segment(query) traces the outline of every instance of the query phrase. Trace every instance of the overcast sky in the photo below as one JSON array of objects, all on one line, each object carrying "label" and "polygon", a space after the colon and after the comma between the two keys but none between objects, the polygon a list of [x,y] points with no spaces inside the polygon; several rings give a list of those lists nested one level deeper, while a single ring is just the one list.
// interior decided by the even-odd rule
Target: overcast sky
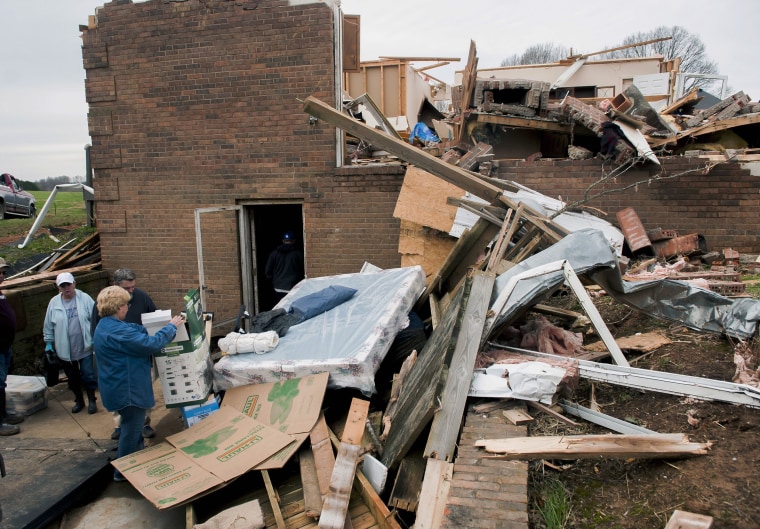
[{"label": "overcast sky", "polygon": [[[703,40],[709,60],[714,60],[734,91],[742,90],[756,101],[760,96],[760,70],[755,59],[760,47],[760,3],[755,0],[669,0],[639,0],[632,2],[544,0],[540,2],[506,0],[342,0],[344,13],[361,15],[361,60],[372,60],[382,56],[460,57],[463,61],[428,72],[443,81],[453,82],[455,69],[463,69],[471,40],[476,41],[480,68],[498,67],[501,60],[535,44],[548,42],[574,49],[573,53],[590,53],[618,45],[626,36],[658,27],[680,25]],[[84,176],[84,146],[89,142],[79,28],[104,0],[0,0],[0,172],[10,173],[25,181],[54,176]]]}]

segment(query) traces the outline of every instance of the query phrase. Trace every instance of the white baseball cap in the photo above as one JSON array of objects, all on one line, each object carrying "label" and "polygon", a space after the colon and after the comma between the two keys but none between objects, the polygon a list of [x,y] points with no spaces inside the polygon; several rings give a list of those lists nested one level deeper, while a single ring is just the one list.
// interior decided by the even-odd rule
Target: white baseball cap
[{"label": "white baseball cap", "polygon": [[56,279],[56,285],[59,286],[64,283],[75,283],[75,281],[74,277],[71,273],[67,272],[63,272],[58,275]]}]

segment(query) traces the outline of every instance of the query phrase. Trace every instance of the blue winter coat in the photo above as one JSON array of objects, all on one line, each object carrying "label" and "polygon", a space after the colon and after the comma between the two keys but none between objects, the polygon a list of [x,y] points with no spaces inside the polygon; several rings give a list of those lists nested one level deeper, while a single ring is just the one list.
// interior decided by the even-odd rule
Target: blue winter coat
[{"label": "blue winter coat", "polygon": [[103,406],[110,411],[116,411],[128,406],[133,406],[145,409],[152,408],[155,404],[152,385],[150,357],[173,340],[176,333],[176,326],[170,322],[153,336],[149,336],[146,329],[142,325],[120,321],[114,315],[101,319],[96,328],[94,338],[94,346],[97,359],[98,381]]}]

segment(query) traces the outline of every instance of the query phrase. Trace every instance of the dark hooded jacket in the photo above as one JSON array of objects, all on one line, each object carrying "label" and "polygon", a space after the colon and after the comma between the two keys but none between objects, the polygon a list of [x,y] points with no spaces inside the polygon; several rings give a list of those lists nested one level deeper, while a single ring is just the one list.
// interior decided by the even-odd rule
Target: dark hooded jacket
[{"label": "dark hooded jacket", "polygon": [[303,258],[302,252],[298,249],[294,243],[283,243],[274,250],[268,258],[265,270],[265,275],[272,283],[275,289],[283,291],[288,291],[304,277]]}]

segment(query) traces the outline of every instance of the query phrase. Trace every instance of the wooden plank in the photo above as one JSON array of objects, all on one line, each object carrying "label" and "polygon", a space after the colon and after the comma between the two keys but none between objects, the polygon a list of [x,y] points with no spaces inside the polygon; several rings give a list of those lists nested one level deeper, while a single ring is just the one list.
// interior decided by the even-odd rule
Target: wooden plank
[{"label": "wooden plank", "polygon": [[493,224],[481,218],[477,220],[471,229],[467,231],[460,237],[444,263],[440,268],[429,280],[425,291],[415,305],[416,310],[423,306],[430,294],[453,290],[453,285],[457,285],[488,244],[498,232],[499,228]]},{"label": "wooden plank", "polygon": [[472,272],[465,284],[465,294],[468,302],[461,307],[460,327],[456,331],[456,342],[449,358],[444,359],[444,363],[450,363],[444,388],[440,397],[441,407],[435,415],[424,454],[429,457],[452,462],[463,417],[476,357],[482,336],[488,308],[496,276],[490,272]]},{"label": "wooden plank", "polygon": [[390,496],[389,505],[395,508],[411,512],[415,512],[419,503],[421,493],[421,489],[426,466],[426,460],[420,456],[413,456],[402,459]]},{"label": "wooden plank", "polygon": [[485,181],[477,175],[447,163],[401,140],[366,125],[338,111],[310,95],[306,100],[303,107],[304,112],[314,116],[370,142],[376,147],[387,151],[395,156],[427,171],[446,181],[490,202],[498,198],[502,192],[501,188]]},{"label": "wooden plank", "polygon": [[706,515],[702,515],[685,511],[675,510],[664,529],[712,529],[713,525],[713,517]]},{"label": "wooden plank", "polygon": [[369,401],[354,398],[351,404],[341,440],[340,446],[331,478],[329,491],[324,501],[322,513],[319,520],[319,529],[343,529],[345,525],[352,486],[356,472],[356,468],[362,449],[362,439],[369,408]]},{"label": "wooden plank", "polygon": [[529,406],[533,408],[549,415],[560,421],[572,426],[579,426],[576,422],[555,411],[549,407],[539,402],[530,401],[526,401]]},{"label": "wooden plank", "polygon": [[[34,275],[5,280],[3,283],[3,290],[22,286],[26,286],[35,283],[48,280],[54,281],[57,275],[61,272],[57,271],[45,272]],[[98,263],[94,263],[66,269],[66,271],[75,275],[75,280],[77,272],[83,272],[98,269],[102,266],[99,261]]]},{"label": "wooden plank", "polygon": [[505,418],[515,425],[521,425],[526,424],[533,421],[535,419],[527,413],[524,409],[516,408],[511,409],[505,410],[502,412]]},{"label": "wooden plank", "polygon": [[453,474],[454,463],[431,458],[426,462],[426,469],[421,491],[419,506],[414,527],[416,529],[438,529],[441,524]]},{"label": "wooden plank", "polygon": [[458,115],[459,119],[455,121],[454,130],[456,141],[462,141],[464,137],[464,132],[466,129],[466,119],[469,111],[470,103],[472,102],[473,92],[477,77],[477,70],[478,60],[475,42],[471,40],[467,61],[462,78],[462,93]]},{"label": "wooden plank", "polygon": [[548,436],[500,439],[485,439],[476,441],[474,446],[483,447],[487,452],[498,453],[503,459],[518,460],[527,460],[539,458],[556,459],[577,459],[602,457],[615,459],[638,458],[671,458],[707,454],[712,443],[691,443],[685,434],[670,434],[628,435],[608,434],[599,435]]},{"label": "wooden plank", "polygon": [[329,431],[324,417],[321,413],[319,418],[310,432],[310,438],[311,446],[314,457],[320,493],[324,496],[328,493],[330,480],[335,462],[335,458],[330,440]]},{"label": "wooden plank", "polygon": [[304,503],[304,507],[306,515],[316,519],[320,515],[322,507],[322,498],[313,451],[309,448],[304,448],[299,451],[299,457],[300,475],[303,488]]},{"label": "wooden plank", "polygon": [[268,470],[262,470],[261,472],[270,502],[270,507],[272,508],[277,524],[278,529],[285,529],[286,527],[280,508],[278,495],[271,481]]},{"label": "wooden plank", "polygon": [[448,347],[463,296],[463,289],[459,289],[445,310],[440,324],[433,332],[418,356],[417,360],[406,378],[398,398],[396,416],[401,419],[392,421],[385,443],[381,461],[388,468],[395,466],[407,452],[430,421],[438,404],[435,400],[442,386],[443,354]]}]

